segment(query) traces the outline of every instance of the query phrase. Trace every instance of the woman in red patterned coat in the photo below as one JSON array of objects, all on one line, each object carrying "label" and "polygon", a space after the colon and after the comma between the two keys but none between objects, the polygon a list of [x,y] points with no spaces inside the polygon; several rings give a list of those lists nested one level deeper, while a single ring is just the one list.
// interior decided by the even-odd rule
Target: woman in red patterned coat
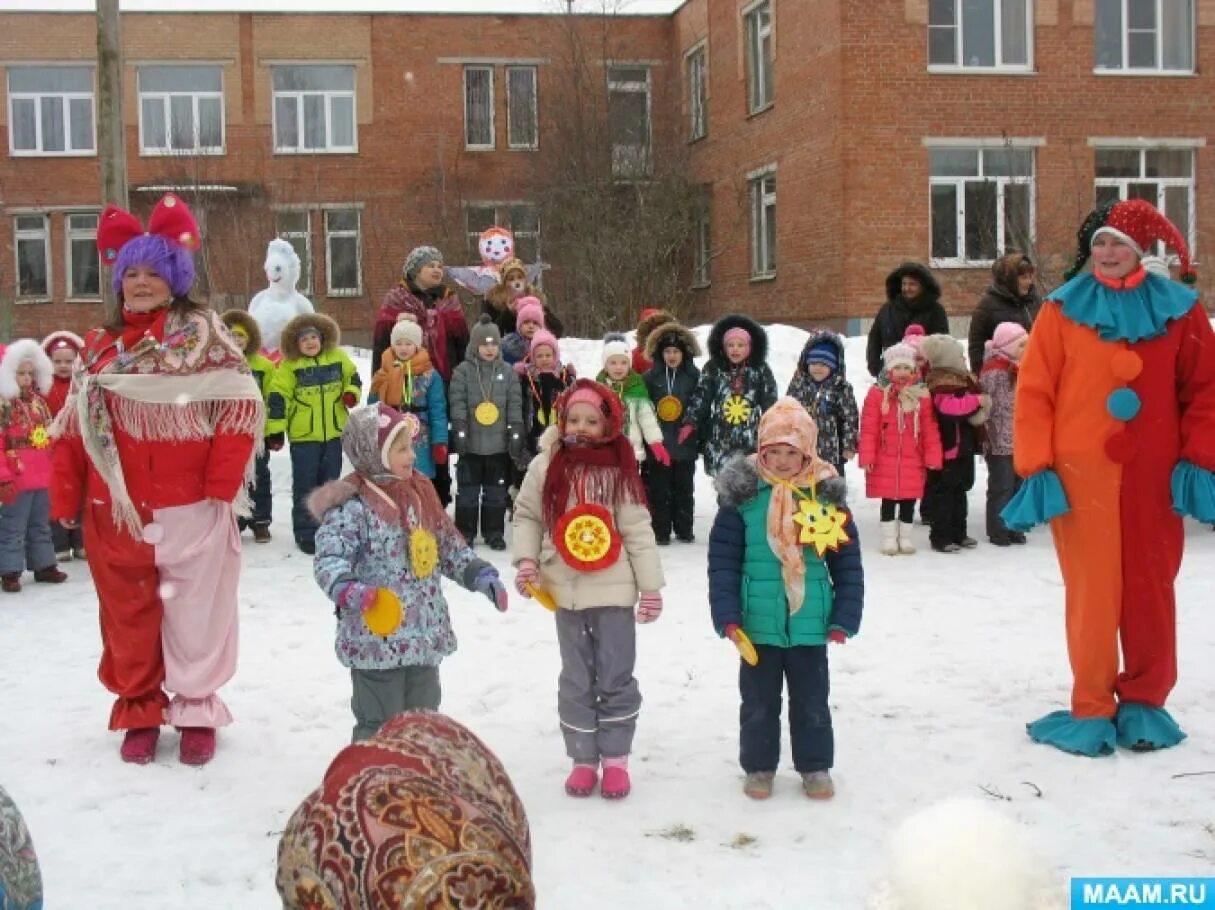
[{"label": "woman in red patterned coat", "polygon": [[231,723],[231,714],[215,691],[234,675],[237,650],[236,594],[241,562],[234,503],[245,491],[264,420],[263,399],[243,357],[216,314],[187,298],[195,274],[191,252],[199,243],[197,224],[181,199],[169,194],[154,209],[146,234],[135,217],[110,205],[102,214],[97,238],[103,261],[113,267],[113,283],[121,308],[110,324],[89,333],[68,400],[56,423],[52,518],[71,528],[81,514],[87,554],[99,601],[103,651],[99,674],[104,685],[118,696],[110,717],[110,729],[126,731],[121,751],[123,760],[140,764],[152,761],[162,723],[181,729],[180,759],[187,764],[204,764],[215,754],[215,728]]}]

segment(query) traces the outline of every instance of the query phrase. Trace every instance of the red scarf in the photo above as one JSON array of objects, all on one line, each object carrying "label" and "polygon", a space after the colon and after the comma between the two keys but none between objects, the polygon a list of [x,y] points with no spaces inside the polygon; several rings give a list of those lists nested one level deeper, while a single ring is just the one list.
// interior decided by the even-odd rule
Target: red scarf
[{"label": "red scarf", "polygon": [[552,458],[545,478],[542,495],[543,506],[542,515],[545,526],[551,529],[568,509],[571,494],[576,494],[578,502],[592,502],[613,510],[619,505],[633,503],[645,506],[647,502],[639,468],[630,441],[618,433],[611,439],[598,444],[567,444],[559,439],[554,445]]}]

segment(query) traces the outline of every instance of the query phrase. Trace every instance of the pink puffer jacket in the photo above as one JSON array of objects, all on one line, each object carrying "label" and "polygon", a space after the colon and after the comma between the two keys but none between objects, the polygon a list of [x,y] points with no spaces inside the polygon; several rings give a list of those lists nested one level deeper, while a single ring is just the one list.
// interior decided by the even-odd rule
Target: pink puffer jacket
[{"label": "pink puffer jacket", "polygon": [[[864,402],[861,418],[858,464],[873,467],[866,475],[866,497],[871,498],[905,500],[923,498],[926,468],[939,469],[942,465],[942,448],[931,399],[925,386],[919,382],[901,387],[874,384]],[[884,414],[883,400],[888,399]]]}]

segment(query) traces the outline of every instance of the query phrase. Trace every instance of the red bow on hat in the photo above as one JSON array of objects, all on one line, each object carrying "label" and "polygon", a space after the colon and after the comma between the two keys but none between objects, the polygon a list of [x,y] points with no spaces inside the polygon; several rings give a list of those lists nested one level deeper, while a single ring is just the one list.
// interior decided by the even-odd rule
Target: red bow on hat
[{"label": "red bow on hat", "polygon": [[105,264],[110,265],[116,260],[120,249],[129,241],[145,233],[160,236],[172,243],[188,250],[197,250],[201,245],[200,232],[196,221],[186,204],[175,194],[170,193],[164,196],[157,204],[150,217],[146,231],[138,219],[130,213],[111,204],[106,207],[101,214],[97,234],[97,245]]}]

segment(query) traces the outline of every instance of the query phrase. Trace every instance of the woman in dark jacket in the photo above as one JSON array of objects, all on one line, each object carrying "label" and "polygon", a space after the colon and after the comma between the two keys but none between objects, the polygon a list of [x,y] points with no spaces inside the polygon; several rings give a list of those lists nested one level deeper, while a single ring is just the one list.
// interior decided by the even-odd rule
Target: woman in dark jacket
[{"label": "woman in dark jacket", "polygon": [[925,335],[949,333],[948,317],[940,301],[940,286],[929,270],[919,263],[906,262],[889,274],[886,280],[887,302],[881,307],[870,329],[867,348],[867,367],[872,376],[877,377],[882,368],[882,352],[895,343],[901,342],[908,326],[914,323],[923,326]]},{"label": "woman in dark jacket", "polygon": [[997,260],[992,266],[993,282],[986,290],[971,318],[968,343],[971,371],[977,374],[982,370],[986,342],[992,338],[996,327],[1002,322],[1015,322],[1030,331],[1042,303],[1034,289],[1036,276],[1034,263],[1023,253],[1011,253]]}]

